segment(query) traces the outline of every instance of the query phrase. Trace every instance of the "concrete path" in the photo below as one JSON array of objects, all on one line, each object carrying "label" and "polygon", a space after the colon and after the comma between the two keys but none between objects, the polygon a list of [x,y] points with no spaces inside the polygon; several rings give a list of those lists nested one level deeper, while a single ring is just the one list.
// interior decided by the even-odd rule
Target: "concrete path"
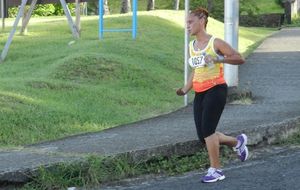
[{"label": "concrete path", "polygon": [[[247,58],[246,63],[240,67],[240,88],[251,90],[254,97],[254,102],[250,105],[236,105],[228,104],[220,121],[219,130],[227,134],[236,135],[242,132],[248,133],[250,144],[256,144],[265,141],[271,141],[283,135],[286,135],[299,129],[297,126],[300,122],[300,28],[286,28],[277,33],[265,40],[263,44],[251,55]],[[0,151],[0,181],[22,182],[28,180],[27,175],[41,165],[50,165],[54,163],[70,161],[81,159],[86,155],[93,153],[101,155],[109,155],[128,154],[135,159],[146,159],[154,155],[187,154],[196,151],[199,147],[193,120],[192,106],[188,106],[177,111],[169,114],[100,132],[70,137],[55,141],[29,146],[20,150]]]}]

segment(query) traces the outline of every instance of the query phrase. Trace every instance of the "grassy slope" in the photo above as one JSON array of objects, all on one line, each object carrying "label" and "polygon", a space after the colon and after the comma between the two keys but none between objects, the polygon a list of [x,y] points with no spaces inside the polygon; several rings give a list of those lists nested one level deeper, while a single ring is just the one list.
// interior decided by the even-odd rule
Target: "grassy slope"
[{"label": "grassy slope", "polygon": [[275,3],[275,0],[265,0],[261,1],[257,1],[257,5],[259,8],[259,13],[263,14],[268,13],[284,13],[284,9],[279,5]]},{"label": "grassy slope", "polygon": [[[174,90],[182,85],[183,61],[183,12],[165,11],[150,12],[139,13],[139,24],[138,39],[132,40],[129,33],[106,33],[104,40],[98,41],[97,36],[97,17],[89,17],[83,18],[82,27],[82,38],[71,45],[67,45],[72,39],[66,21],[59,18],[33,19],[27,36],[16,36],[14,40],[5,63],[0,65],[0,128],[0,146],[13,146],[34,143],[41,141],[60,138],[69,135],[99,130],[165,113],[176,109],[182,105],[182,98],[175,96]],[[241,36],[240,42],[242,51],[245,51],[247,47],[261,39],[272,31],[265,29],[251,29],[241,28],[240,32]],[[128,27],[131,21],[129,16],[111,16],[106,18],[107,27]],[[210,19],[209,27],[211,32],[222,38],[223,24]],[[5,33],[0,33],[0,47],[3,47],[8,35],[7,29]]]}]

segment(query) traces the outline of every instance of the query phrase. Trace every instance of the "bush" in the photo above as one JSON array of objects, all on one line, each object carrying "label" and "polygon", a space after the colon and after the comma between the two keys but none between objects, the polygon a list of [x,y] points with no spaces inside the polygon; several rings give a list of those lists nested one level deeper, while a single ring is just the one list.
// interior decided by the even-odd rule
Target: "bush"
[{"label": "bush", "polygon": [[50,16],[54,14],[55,12],[55,6],[52,4],[40,5],[42,4],[37,4],[34,11],[33,12],[33,16]]},{"label": "bush", "polygon": [[[61,5],[62,4],[37,4],[32,14],[32,16],[59,16],[64,15],[64,11]],[[17,7],[13,7],[8,9],[8,17],[16,17],[18,13],[19,8]],[[68,3],[68,6],[72,15],[76,14],[75,13],[75,4],[73,3]],[[27,11],[30,7],[31,6],[26,6]]]},{"label": "bush", "polygon": [[16,17],[18,12],[18,7],[11,7],[13,8],[9,8],[8,11],[8,17]]},{"label": "bush", "polygon": [[258,13],[259,9],[256,4],[255,0],[240,0],[240,14],[252,16]]}]

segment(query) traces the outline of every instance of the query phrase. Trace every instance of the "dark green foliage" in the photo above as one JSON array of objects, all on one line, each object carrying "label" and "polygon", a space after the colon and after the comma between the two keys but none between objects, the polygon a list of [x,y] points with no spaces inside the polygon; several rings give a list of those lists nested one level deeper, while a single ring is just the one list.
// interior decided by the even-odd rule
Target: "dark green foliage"
[{"label": "dark green foliage", "polygon": [[[259,9],[255,0],[240,0],[240,14],[243,14],[252,15],[259,11]],[[224,19],[224,0],[214,0],[213,3],[212,9],[210,12],[210,16],[221,21],[225,20]],[[207,0],[192,0],[190,4],[191,4],[191,9],[194,9],[198,7],[202,7],[207,8],[208,5]]]},{"label": "dark green foliage", "polygon": [[[274,12],[278,12],[278,8],[274,4],[282,6],[281,0],[268,0],[268,2],[263,1],[260,3],[255,0],[240,0],[240,14],[245,15],[251,15],[249,16],[255,15],[259,13],[265,13],[272,12],[272,8],[277,10]],[[37,6],[33,13],[33,16],[46,16],[61,15],[65,15],[59,2],[58,4],[38,5]],[[223,22],[224,14],[224,0],[213,0],[212,8],[210,11],[210,16]],[[155,0],[155,9],[168,9],[170,10],[174,9],[174,0]],[[111,14],[116,14],[120,13],[121,5],[120,0],[109,0],[108,3]],[[98,0],[92,0],[88,2],[88,14],[93,15],[98,15]],[[208,0],[190,0],[190,8],[193,9],[197,7],[202,7],[207,8],[208,4]],[[147,7],[147,0],[138,0],[138,11],[145,11]],[[17,13],[18,9],[16,8],[9,8],[9,17],[15,17]],[[72,14],[74,15],[74,11],[75,5],[74,3],[69,3],[68,5]],[[184,0],[180,0],[180,9],[184,9]],[[269,4],[270,10],[265,8],[265,4]],[[264,6],[260,6],[262,3]],[[259,8],[264,7],[261,9]]]},{"label": "dark green foliage", "polygon": [[245,14],[251,16],[257,14],[259,11],[260,10],[257,4],[256,0],[240,0],[240,14]]}]

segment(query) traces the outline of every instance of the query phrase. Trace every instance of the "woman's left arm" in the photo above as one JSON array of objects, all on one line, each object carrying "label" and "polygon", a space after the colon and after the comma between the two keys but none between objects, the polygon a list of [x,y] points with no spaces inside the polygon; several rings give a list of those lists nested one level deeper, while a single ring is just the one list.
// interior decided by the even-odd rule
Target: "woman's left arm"
[{"label": "woman's left arm", "polygon": [[226,63],[234,65],[240,65],[244,63],[245,61],[243,57],[242,57],[240,53],[233,49],[229,44],[222,40],[217,38],[214,43],[214,48],[218,54],[220,54],[224,56],[224,58],[216,58],[218,59],[212,61],[216,62],[219,62]]}]

